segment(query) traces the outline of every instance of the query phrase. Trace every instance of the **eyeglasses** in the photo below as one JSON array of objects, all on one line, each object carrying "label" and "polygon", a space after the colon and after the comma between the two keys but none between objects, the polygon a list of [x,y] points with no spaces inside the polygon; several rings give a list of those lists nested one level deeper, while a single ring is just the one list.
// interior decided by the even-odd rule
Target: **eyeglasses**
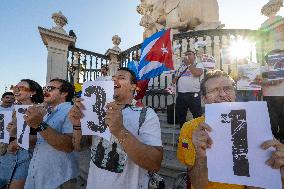
[{"label": "eyeglasses", "polygon": [[10,90],[17,91],[19,91],[30,92],[30,88],[24,86],[20,86],[16,85],[16,86],[11,85]]},{"label": "eyeglasses", "polygon": [[59,89],[60,91],[60,88],[53,86],[44,86],[43,89],[43,91],[50,92],[56,89]]},{"label": "eyeglasses", "polygon": [[221,87],[217,87],[213,89],[209,90],[208,90],[206,94],[209,95],[215,95],[220,94],[221,89],[222,90],[227,94],[232,93],[235,89],[235,87],[233,86],[225,86]]}]

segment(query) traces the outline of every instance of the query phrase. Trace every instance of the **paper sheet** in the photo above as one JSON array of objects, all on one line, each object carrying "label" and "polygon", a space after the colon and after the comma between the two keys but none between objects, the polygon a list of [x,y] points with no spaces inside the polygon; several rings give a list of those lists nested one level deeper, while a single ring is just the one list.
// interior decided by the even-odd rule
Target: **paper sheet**
[{"label": "paper sheet", "polygon": [[12,113],[14,112],[10,111],[0,111],[0,142],[7,143],[8,145],[9,141],[9,137],[10,139],[9,133],[6,129],[8,125],[12,120]]},{"label": "paper sheet", "polygon": [[111,135],[105,123],[105,111],[106,111],[105,107],[108,103],[113,101],[114,89],[114,82],[112,81],[91,81],[83,84],[83,89],[82,93],[83,103],[86,109],[83,112],[84,116],[81,120],[82,130],[82,134],[85,135],[97,135],[104,138],[108,140],[110,140]]},{"label": "paper sheet", "polygon": [[250,186],[261,187],[268,189],[281,189],[281,178],[279,169],[273,169],[264,163],[270,156],[273,149],[265,150],[261,149],[260,146],[264,141],[273,139],[272,135],[266,102],[235,102],[233,103],[227,103],[209,104],[205,106],[206,123],[214,130],[209,134],[213,141],[212,148],[207,150],[208,176],[209,180],[215,182],[237,184]]}]

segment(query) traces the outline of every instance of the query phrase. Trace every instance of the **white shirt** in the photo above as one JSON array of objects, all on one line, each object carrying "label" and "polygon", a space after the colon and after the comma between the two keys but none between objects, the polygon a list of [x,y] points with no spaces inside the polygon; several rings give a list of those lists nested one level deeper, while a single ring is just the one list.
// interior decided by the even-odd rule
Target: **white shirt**
[{"label": "white shirt", "polygon": [[[113,136],[110,142],[94,135],[93,140],[93,144],[91,150],[91,157],[89,173],[87,185],[87,189],[108,189],[112,188],[117,189],[148,189],[148,181],[149,183],[148,171],[140,167],[133,162],[127,155],[123,150],[121,146]],[[130,132],[140,141],[145,144],[153,146],[162,146],[160,125],[158,117],[154,111],[150,108],[147,109],[146,118],[144,122],[139,130],[139,134],[138,136],[139,121],[140,113],[142,108],[134,107],[128,107],[122,110],[123,118],[123,124],[126,129]],[[116,147],[114,151],[114,147]]]},{"label": "white shirt", "polygon": [[6,108],[0,105],[0,111],[14,111],[14,106],[13,105],[10,107],[8,107]]},{"label": "white shirt", "polygon": [[[191,71],[188,69],[184,72],[183,72],[187,67],[188,66],[183,63],[182,63],[177,72],[175,75],[180,77],[178,81],[178,92],[182,93],[191,92],[199,92],[200,90],[200,77],[196,77],[192,75]],[[200,69],[204,70],[203,64],[201,63],[197,63],[195,67],[198,68],[202,68]],[[181,77],[180,75],[181,73]]]}]

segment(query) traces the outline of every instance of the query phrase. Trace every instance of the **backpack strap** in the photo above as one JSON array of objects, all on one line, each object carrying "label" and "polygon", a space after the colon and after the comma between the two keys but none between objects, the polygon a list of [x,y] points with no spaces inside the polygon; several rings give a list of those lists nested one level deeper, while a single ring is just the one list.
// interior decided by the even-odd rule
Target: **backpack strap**
[{"label": "backpack strap", "polygon": [[138,134],[139,136],[139,133],[140,129],[145,121],[146,117],[147,109],[147,107],[143,107],[140,113],[139,120]]}]

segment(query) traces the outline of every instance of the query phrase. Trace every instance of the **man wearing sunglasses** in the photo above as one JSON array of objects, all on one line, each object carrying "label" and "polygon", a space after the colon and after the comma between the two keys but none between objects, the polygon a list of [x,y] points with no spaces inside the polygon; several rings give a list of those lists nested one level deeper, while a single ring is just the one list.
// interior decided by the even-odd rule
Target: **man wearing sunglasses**
[{"label": "man wearing sunglasses", "polygon": [[38,132],[38,137],[37,142],[29,168],[28,175],[25,186],[25,189],[39,189],[37,188],[46,189],[71,189],[76,188],[76,178],[78,174],[78,165],[73,152],[72,136],[73,128],[71,123],[67,115],[72,106],[71,103],[74,93],[74,87],[68,82],[61,79],[52,79],[44,89],[44,102],[48,105],[47,112],[45,106],[33,106],[28,108],[24,119],[31,128],[35,128]]},{"label": "man wearing sunglasses", "polygon": [[[237,185],[213,182],[208,181],[207,159],[206,154],[206,150],[212,146],[213,142],[210,136],[211,127],[205,123],[205,116],[200,117],[185,123],[182,128],[179,139],[177,154],[177,159],[188,167],[188,173],[189,177],[188,188],[201,189],[223,189],[227,188],[234,189],[244,189],[249,187]],[[236,98],[234,80],[226,73],[220,70],[214,70],[207,73],[201,83],[201,87],[202,99],[205,104],[228,102],[234,102]],[[275,169],[281,169],[282,179],[282,184],[284,177],[284,145],[276,140],[271,140],[263,143],[261,147],[265,150],[271,147],[275,147],[275,151],[266,164]]]}]

